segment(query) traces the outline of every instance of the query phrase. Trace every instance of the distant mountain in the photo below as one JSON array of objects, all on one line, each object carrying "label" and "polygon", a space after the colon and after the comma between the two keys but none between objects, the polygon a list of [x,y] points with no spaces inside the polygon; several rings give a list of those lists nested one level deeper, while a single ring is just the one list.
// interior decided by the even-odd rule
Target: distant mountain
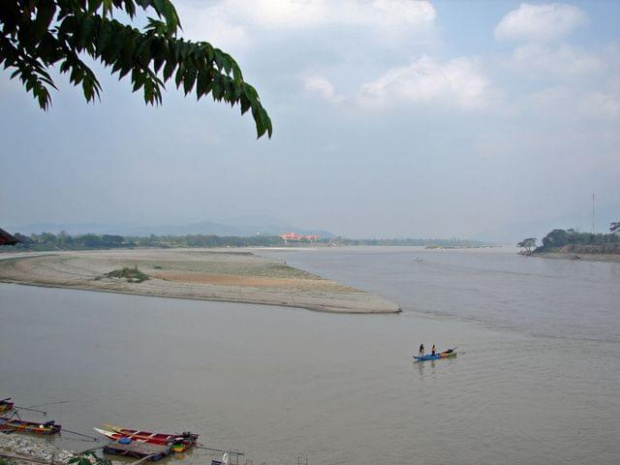
[{"label": "distant mountain", "polygon": [[275,227],[285,228],[288,226],[287,223],[279,219],[264,215],[244,215],[246,216],[241,216],[221,218],[214,219],[214,222],[221,224],[233,226],[262,225],[271,225]]},{"label": "distant mountain", "polygon": [[243,223],[243,219],[232,220],[238,224],[225,224],[207,221],[182,225],[165,225],[145,226],[121,224],[87,223],[41,223],[16,226],[9,228],[13,233],[18,232],[22,234],[39,234],[43,232],[58,234],[62,230],[71,235],[80,235],[89,233],[98,234],[114,234],[126,236],[172,235],[177,236],[202,234],[209,235],[246,237],[258,235],[278,235],[292,231],[303,235],[316,234],[324,238],[335,237],[332,232],[315,229],[309,229],[296,227],[277,220],[269,219],[270,223],[261,223],[265,218],[256,217],[251,220],[255,223]]},{"label": "distant mountain", "polygon": [[305,229],[283,223],[273,224],[242,224],[232,225],[206,221],[185,225],[173,225],[133,228],[124,235],[133,236],[147,236],[151,234],[160,235],[174,235],[178,236],[192,234],[211,234],[221,236],[233,236],[246,237],[258,235],[263,235],[268,236],[279,235],[291,231],[304,235],[313,234],[317,234],[325,238],[335,237],[331,232],[312,229]]}]

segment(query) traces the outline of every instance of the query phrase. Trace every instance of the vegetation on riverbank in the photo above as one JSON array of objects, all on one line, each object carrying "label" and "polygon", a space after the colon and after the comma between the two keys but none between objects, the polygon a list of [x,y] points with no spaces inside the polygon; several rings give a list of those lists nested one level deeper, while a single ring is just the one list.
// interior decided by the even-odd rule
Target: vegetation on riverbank
[{"label": "vegetation on riverbank", "polygon": [[263,246],[280,246],[286,243],[278,236],[224,237],[212,235],[160,236],[153,235],[144,237],[127,237],[119,235],[97,234],[88,234],[72,236],[63,232],[56,234],[45,232],[40,234],[32,234],[28,236],[19,233],[13,234],[21,242],[13,247],[12,251],[26,250],[31,251],[78,250],[109,249],[160,248],[183,248],[240,247]]},{"label": "vegetation on riverbank", "polygon": [[580,232],[573,229],[564,230],[562,229],[555,229],[547,234],[542,240],[542,244],[536,248],[536,238],[527,238],[516,245],[524,249],[523,255],[540,254],[593,254],[620,255],[620,236],[616,223],[612,223],[609,234]]},{"label": "vegetation on riverbank", "polygon": [[314,240],[303,239],[293,242],[285,240],[278,236],[256,236],[242,237],[236,236],[196,235],[174,236],[169,235],[138,237],[102,234],[88,234],[72,236],[63,232],[56,234],[46,232],[39,234],[32,234],[28,236],[18,233],[13,234],[20,242],[9,251],[45,251],[68,250],[121,249],[148,248],[210,248],[233,247],[272,247],[321,246],[426,246],[430,248],[448,248],[481,247],[489,245],[482,242],[457,239],[353,239],[339,237]]},{"label": "vegetation on riverbank", "polygon": [[133,268],[124,267],[121,269],[114,270],[105,274],[106,277],[111,278],[115,278],[124,279],[130,283],[140,283],[149,280],[149,276],[142,272],[136,266]]}]

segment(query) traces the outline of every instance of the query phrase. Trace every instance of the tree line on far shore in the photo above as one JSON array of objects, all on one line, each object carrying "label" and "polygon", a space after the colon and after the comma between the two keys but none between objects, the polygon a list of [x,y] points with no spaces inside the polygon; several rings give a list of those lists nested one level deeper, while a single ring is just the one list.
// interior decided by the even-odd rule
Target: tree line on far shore
[{"label": "tree line on far shore", "polygon": [[296,241],[287,241],[279,236],[272,236],[260,235],[244,237],[238,236],[221,236],[206,234],[175,236],[168,235],[128,236],[105,234],[85,234],[72,236],[65,232],[61,232],[57,234],[46,232],[38,234],[25,235],[20,233],[12,234],[19,242],[10,250],[35,251],[74,250],[134,248],[204,248],[227,247],[288,247],[315,245],[324,246],[401,246],[452,247],[480,247],[488,245],[481,242],[456,239],[351,239],[339,237],[323,238],[311,241],[307,239]]},{"label": "tree line on far shore", "polygon": [[566,230],[560,229],[555,229],[550,232],[543,238],[541,246],[536,246],[536,238],[527,238],[517,244],[518,247],[523,248],[526,254],[534,253],[557,252],[568,246],[569,252],[575,251],[578,249],[583,253],[605,253],[620,254],[620,221],[610,223],[610,234],[581,232],[571,229]]},{"label": "tree line on far shore", "polygon": [[13,250],[47,251],[54,250],[75,250],[133,248],[162,248],[223,247],[280,246],[286,243],[277,236],[230,237],[211,235],[159,236],[154,235],[139,237],[127,237],[119,235],[101,234],[86,234],[73,236],[63,232],[56,234],[45,232],[39,234],[32,234],[28,236],[15,232],[14,237],[20,241]]}]

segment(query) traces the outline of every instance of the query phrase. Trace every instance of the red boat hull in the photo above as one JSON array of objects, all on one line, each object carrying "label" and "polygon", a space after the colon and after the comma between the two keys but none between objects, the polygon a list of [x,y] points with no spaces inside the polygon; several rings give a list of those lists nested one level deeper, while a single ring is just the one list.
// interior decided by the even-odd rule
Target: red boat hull
[{"label": "red boat hull", "polygon": [[171,445],[174,452],[183,452],[196,444],[199,435],[190,433],[176,434],[156,433],[113,426],[108,426],[114,431],[108,431],[95,429],[110,439],[117,440],[124,438],[129,438],[135,441],[161,445]]}]

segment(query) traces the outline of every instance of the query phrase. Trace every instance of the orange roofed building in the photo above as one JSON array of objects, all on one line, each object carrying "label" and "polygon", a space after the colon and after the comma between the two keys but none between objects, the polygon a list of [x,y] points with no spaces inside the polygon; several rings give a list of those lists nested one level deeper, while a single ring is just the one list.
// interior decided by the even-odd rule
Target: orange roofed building
[{"label": "orange roofed building", "polygon": [[304,240],[312,242],[320,239],[320,236],[316,235],[300,235],[296,233],[292,232],[288,232],[278,236],[286,242],[291,241],[298,242]]}]

